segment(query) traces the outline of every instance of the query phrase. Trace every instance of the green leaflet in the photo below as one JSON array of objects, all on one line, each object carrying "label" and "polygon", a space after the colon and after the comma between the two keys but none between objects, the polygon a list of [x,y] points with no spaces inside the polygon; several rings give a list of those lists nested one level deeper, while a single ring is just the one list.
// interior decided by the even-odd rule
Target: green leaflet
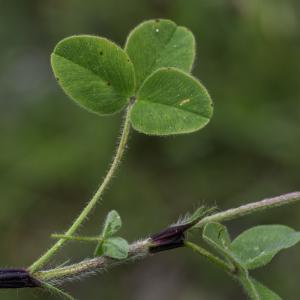
[{"label": "green leaflet", "polygon": [[222,256],[234,267],[240,270],[242,275],[243,273],[246,278],[248,275],[246,268],[244,267],[230,250],[230,246],[231,242],[230,236],[226,227],[219,223],[213,222],[205,225],[202,234],[204,242],[205,241],[211,246]]},{"label": "green leaflet", "polygon": [[244,265],[240,262],[230,250],[230,245],[231,241],[230,236],[226,227],[219,223],[213,222],[205,225],[203,232],[203,239],[210,245],[232,265],[235,269],[236,276],[234,275],[240,282],[243,286],[248,295],[251,295],[251,299],[259,300],[258,293],[255,288],[254,285],[250,279],[248,271]]},{"label": "green leaflet", "polygon": [[[242,285],[245,291],[248,295],[250,299],[255,300],[280,300],[281,298],[275,293],[254,279],[249,275],[248,268],[245,261],[240,258],[235,250],[234,252],[233,241],[231,244],[229,234],[226,227],[219,223],[209,223],[205,225],[203,232],[203,239],[214,248],[220,254],[236,268],[236,270],[233,275]],[[249,245],[249,242],[246,246],[253,247],[256,243],[254,238]],[[275,225],[269,225],[272,226],[277,226],[277,229],[281,230],[283,229],[279,227],[285,227],[287,226]],[[248,230],[248,232],[259,227],[266,227],[264,226],[258,226]],[[257,239],[258,245],[259,243],[259,239]],[[241,245],[244,242],[240,241]],[[243,237],[243,233],[241,236]]]},{"label": "green leaflet", "polygon": [[275,255],[280,251],[288,248],[293,246],[300,241],[300,233],[289,227],[282,225],[261,225],[249,229],[245,231],[236,238],[232,243],[230,249],[248,269],[254,269],[265,265],[270,262]]},{"label": "green leaflet", "polygon": [[248,269],[254,269],[265,265],[270,262],[275,255],[280,251],[293,246],[300,241],[300,233],[289,227],[282,225],[263,225],[254,227],[247,230],[242,233],[234,240],[230,244],[229,236],[226,227],[218,223],[209,223],[204,227],[203,236],[204,240],[206,241],[219,251],[225,252],[227,256],[232,256],[234,260]]},{"label": "green leaflet", "polygon": [[229,249],[230,243],[231,243],[230,236],[226,227],[223,225],[219,223],[212,222],[205,225],[203,232],[203,237],[205,241],[206,241],[212,246],[218,250],[221,249]]},{"label": "green leaflet", "polygon": [[115,259],[124,259],[128,257],[129,247],[129,246],[128,242],[124,239],[120,237],[114,237],[104,240],[102,247],[103,251],[103,255],[105,255]]},{"label": "green leaflet", "polygon": [[173,22],[169,20],[152,20],[144,22],[137,26],[129,35],[126,44],[125,49],[132,61],[134,65],[136,77],[136,88],[138,89],[149,75],[158,69],[164,67],[175,67],[187,72],[190,72],[195,58],[195,40],[193,34],[185,27],[178,26]]},{"label": "green leaflet", "polygon": [[99,242],[94,252],[94,256],[99,256],[104,255],[116,259],[123,259],[127,258],[129,249],[129,245],[127,241],[120,237],[113,237],[113,235],[117,233],[122,227],[122,222],[120,216],[117,211],[113,210],[108,213],[105,221],[101,235],[102,239]]},{"label": "green leaflet", "polygon": [[213,112],[211,99],[208,93],[201,83],[191,76],[177,69],[171,68],[163,68],[158,70],[148,77],[138,93],[136,102],[132,109],[130,118],[133,126],[137,131],[152,135],[165,135],[186,133],[198,130],[205,126],[209,121]]},{"label": "green leaflet", "polygon": [[112,236],[119,231],[122,226],[122,221],[120,216],[117,211],[113,210],[111,211],[110,211],[106,218],[102,234],[103,239],[104,238],[110,237]]},{"label": "green leaflet", "polygon": [[74,100],[83,107],[98,114],[112,114],[122,109],[129,102],[129,97],[133,95],[135,86],[134,79],[134,71],[132,63],[126,53],[119,47],[107,39],[94,36],[83,35],[81,36],[73,36],[60,41],[55,48],[51,56],[51,62],[54,74],[64,91]]}]

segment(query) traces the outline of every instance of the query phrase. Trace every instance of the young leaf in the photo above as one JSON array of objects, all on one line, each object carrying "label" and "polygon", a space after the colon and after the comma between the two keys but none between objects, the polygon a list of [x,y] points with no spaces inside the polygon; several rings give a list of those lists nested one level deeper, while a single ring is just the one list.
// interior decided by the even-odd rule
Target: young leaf
[{"label": "young leaf", "polygon": [[129,100],[130,96],[132,96],[134,91],[134,71],[132,63],[126,53],[118,46],[107,39],[94,36],[83,35],[81,36],[74,36],[64,39],[58,43],[51,56],[51,62],[53,71],[59,83],[65,92],[74,100],[83,107],[91,111],[101,115],[114,113],[122,109]]},{"label": "young leaf", "polygon": [[195,58],[195,40],[193,35],[189,30],[184,27],[178,26],[173,22],[169,20],[151,20],[143,23],[136,27],[129,35],[126,44],[125,49],[132,61],[134,65],[136,77],[136,88],[138,89],[146,78],[157,69],[164,67],[175,67],[187,72],[190,72]]},{"label": "young leaf", "polygon": [[230,250],[230,237],[226,227],[219,223],[213,222],[205,225],[203,232],[203,239],[228,261],[231,265],[239,271],[240,275],[247,279],[248,273],[246,268],[240,262]]},{"label": "young leaf", "polygon": [[231,241],[230,238],[227,228],[223,225],[219,223],[209,223],[204,227],[203,234],[203,238],[212,246],[218,250],[221,248],[224,249],[229,249]]},{"label": "young leaf", "polygon": [[209,121],[213,111],[211,98],[205,88],[193,77],[177,69],[169,68],[163,68],[158,70],[147,78],[137,95],[137,99],[132,109],[130,118],[132,125],[136,130],[146,134],[155,135],[165,135],[186,133],[198,130],[205,126]]},{"label": "young leaf", "polygon": [[250,295],[252,300],[259,300],[258,293],[255,288],[249,276],[248,270],[245,267],[235,256],[230,250],[230,237],[226,227],[219,223],[209,223],[205,225],[203,232],[203,239],[209,244],[217,250],[232,266],[232,273],[240,282],[244,288],[248,295]]},{"label": "young leaf", "polygon": [[251,279],[252,283],[256,290],[258,295],[259,295],[259,300],[281,300],[281,296],[280,298],[278,295],[268,288],[254,279],[252,277]]},{"label": "young leaf", "polygon": [[96,247],[94,252],[94,256],[98,256],[103,255],[103,245],[105,242],[107,238],[109,238],[119,231],[122,225],[122,221],[120,216],[117,211],[113,210],[108,213],[108,214],[105,221],[101,235],[101,238]]},{"label": "young leaf", "polygon": [[105,221],[104,226],[102,233],[102,236],[104,239],[112,236],[119,231],[122,225],[122,221],[120,216],[117,211],[113,210],[108,213],[108,214]]},{"label": "young leaf", "polygon": [[112,258],[119,259],[124,259],[128,257],[129,247],[129,246],[128,242],[124,239],[120,237],[114,237],[104,240],[102,247],[103,255],[105,255]]},{"label": "young leaf", "polygon": [[293,246],[300,241],[300,233],[295,231],[291,228],[281,225],[263,225],[261,226],[257,226],[245,231],[236,238],[232,243],[230,249],[241,262],[249,269],[254,269],[265,265],[270,262],[277,253],[282,250]]},{"label": "young leaf", "polygon": [[280,300],[281,298],[273,292],[249,276],[246,264],[232,250],[232,243],[230,243],[230,239],[229,234],[226,227],[221,224],[217,223],[209,223],[204,227],[203,234],[203,239],[207,242],[212,246],[230,262],[234,265],[236,269],[235,276],[242,285],[244,289],[250,298],[254,300]]}]

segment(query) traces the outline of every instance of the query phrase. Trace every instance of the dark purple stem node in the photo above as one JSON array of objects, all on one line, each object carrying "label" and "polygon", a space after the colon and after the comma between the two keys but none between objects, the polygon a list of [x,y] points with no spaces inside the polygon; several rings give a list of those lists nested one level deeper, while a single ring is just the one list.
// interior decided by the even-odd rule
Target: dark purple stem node
[{"label": "dark purple stem node", "polygon": [[8,289],[12,288],[30,288],[41,287],[41,284],[42,285],[40,281],[32,277],[30,273],[27,270],[23,269],[0,269],[0,288],[4,288]]},{"label": "dark purple stem node", "polygon": [[180,225],[171,226],[164,230],[158,233],[151,236],[152,244],[149,249],[150,253],[155,253],[163,251],[181,247],[185,245],[184,244],[186,238],[185,234],[186,230],[187,230],[194,225],[194,221],[189,223]]}]

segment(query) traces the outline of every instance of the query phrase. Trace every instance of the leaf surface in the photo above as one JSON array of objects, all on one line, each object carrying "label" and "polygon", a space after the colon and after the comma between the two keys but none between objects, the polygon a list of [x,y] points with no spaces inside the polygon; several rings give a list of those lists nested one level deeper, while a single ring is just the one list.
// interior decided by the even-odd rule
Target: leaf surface
[{"label": "leaf surface", "polygon": [[122,221],[120,216],[117,211],[113,210],[108,213],[108,214],[105,221],[103,230],[102,235],[105,238],[110,237],[119,231],[122,225]]},{"label": "leaf surface", "polygon": [[287,226],[281,225],[261,225],[249,229],[240,234],[231,244],[231,250],[248,269],[254,269],[265,265],[270,262],[277,253],[282,250],[293,246],[300,241],[300,233]]},{"label": "leaf surface", "polygon": [[104,241],[102,247],[103,251],[103,255],[105,255],[115,259],[124,259],[128,257],[129,247],[129,246],[128,242],[124,239],[120,237],[113,237]]},{"label": "leaf surface", "polygon": [[134,65],[136,77],[137,89],[138,89],[146,78],[156,70],[163,67],[175,67],[187,72],[190,72],[195,58],[195,40],[191,31],[184,27],[178,26],[170,20],[159,19],[144,22],[131,31],[128,37],[125,48]]},{"label": "leaf surface", "polygon": [[102,115],[115,113],[120,110],[128,103],[129,99],[133,94],[135,85],[133,65],[125,51],[112,42],[104,38],[94,36],[83,35],[79,36],[74,36],[64,39],[58,43],[51,56],[51,63],[54,74],[60,85],[66,93],[70,97],[83,107],[95,113]]},{"label": "leaf surface", "polygon": [[202,128],[208,123],[212,115],[212,102],[208,93],[202,84],[195,78],[177,69],[171,68],[163,68],[158,70],[148,77],[138,93],[136,102],[133,107],[130,116],[132,125],[136,130],[146,134],[155,135],[162,135],[179,134],[193,132]]}]

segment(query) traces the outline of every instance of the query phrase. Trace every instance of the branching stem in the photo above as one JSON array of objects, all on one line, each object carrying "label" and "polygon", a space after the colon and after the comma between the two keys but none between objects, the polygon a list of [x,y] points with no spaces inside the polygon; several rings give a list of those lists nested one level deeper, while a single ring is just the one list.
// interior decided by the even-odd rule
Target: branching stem
[{"label": "branching stem", "polygon": [[65,239],[70,241],[74,241],[91,242],[99,242],[103,240],[100,236],[91,237],[79,236],[72,236],[61,234],[52,234],[51,237],[55,239]]},{"label": "branching stem", "polygon": [[[149,248],[151,244],[148,238],[144,240],[131,244],[128,259],[117,261],[113,259],[103,256],[92,259],[85,260],[81,262],[60,268],[53,269],[36,272],[32,274],[35,278],[44,282],[60,280],[62,281],[71,279],[82,275],[91,274],[103,270],[105,270],[113,266],[128,262],[128,260],[134,260],[138,258],[146,258],[149,254]],[[212,222],[221,222],[239,217],[269,208],[271,208],[294,203],[300,200],[300,192],[295,192],[263,200],[245,205],[219,213],[214,214],[204,218],[197,223],[197,228],[200,228],[206,224]],[[232,267],[210,253],[206,250],[186,240],[185,245],[211,261],[233,276],[233,271]]]},{"label": "branching stem", "polygon": [[200,220],[193,228],[198,228],[202,227],[206,224],[212,222],[222,222],[238,218],[246,215],[251,214],[262,211],[267,209],[281,206],[291,204],[300,200],[300,192],[294,192],[290,193],[271,198],[269,198],[256,202],[251,203],[244,205],[208,216]]},{"label": "branching stem", "polygon": [[149,240],[145,239],[131,244],[129,249],[128,258],[123,260],[118,260],[103,256],[98,257],[90,259],[84,260],[75,264],[48,270],[39,271],[33,274],[35,278],[43,282],[47,282],[48,283],[60,281],[69,280],[76,278],[103,271],[116,265],[143,258],[149,255]]},{"label": "branching stem", "polygon": [[[132,106],[132,103],[130,103],[127,110],[122,129],[120,141],[116,150],[116,154],[108,171],[103,181],[94,195],[86,206],[75,220],[68,230],[63,234],[66,236],[72,236],[79,228],[87,218],[90,213],[96,205],[103,193],[105,189],[108,185],[113,177],[119,165],[126,147],[127,142],[130,130],[130,122],[129,117]],[[61,238],[44,254],[36,261],[29,267],[29,272],[33,273],[42,268],[49,260],[53,255],[57,253],[67,240],[66,238]]]}]

